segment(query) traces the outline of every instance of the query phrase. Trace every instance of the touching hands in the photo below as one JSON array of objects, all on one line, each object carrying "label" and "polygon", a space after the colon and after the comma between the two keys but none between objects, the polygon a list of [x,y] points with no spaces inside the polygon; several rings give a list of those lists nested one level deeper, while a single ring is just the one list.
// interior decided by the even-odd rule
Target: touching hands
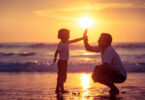
[{"label": "touching hands", "polygon": [[84,41],[88,41],[88,36],[87,35],[88,29],[86,28],[84,32],[83,37]]}]

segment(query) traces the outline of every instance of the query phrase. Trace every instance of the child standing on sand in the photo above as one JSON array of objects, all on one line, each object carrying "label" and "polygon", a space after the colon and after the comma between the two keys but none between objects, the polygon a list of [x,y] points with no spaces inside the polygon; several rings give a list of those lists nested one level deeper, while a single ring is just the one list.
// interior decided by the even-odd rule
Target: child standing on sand
[{"label": "child standing on sand", "polygon": [[67,70],[69,55],[69,44],[72,43],[77,42],[84,39],[83,38],[83,37],[72,40],[69,40],[69,33],[70,33],[68,29],[60,29],[58,32],[58,39],[59,39],[61,40],[58,45],[57,49],[54,56],[54,62],[56,62],[58,54],[59,54],[59,59],[57,65],[58,69],[58,73],[57,82],[55,93],[60,93],[58,92],[64,93],[68,93],[68,91],[64,90],[64,82],[66,81],[67,75]]}]

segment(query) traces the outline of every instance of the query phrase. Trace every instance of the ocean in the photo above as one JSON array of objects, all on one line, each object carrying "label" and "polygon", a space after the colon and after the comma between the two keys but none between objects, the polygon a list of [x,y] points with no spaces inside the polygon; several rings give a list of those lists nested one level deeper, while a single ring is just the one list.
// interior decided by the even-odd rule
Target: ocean
[{"label": "ocean", "polygon": [[[53,63],[54,55],[55,51],[57,47],[57,44],[53,43],[0,43],[0,72],[57,72],[57,64],[55,63]],[[145,43],[113,43],[112,45],[118,53],[124,65],[127,72],[145,72]],[[101,64],[101,58],[99,53],[94,53],[86,51],[83,44],[71,44],[70,47],[70,54],[68,72],[72,73],[79,72],[92,72],[96,64]],[[95,46],[95,45],[96,44],[92,45]]]},{"label": "ocean", "polygon": [[[67,80],[65,84],[65,89],[70,92],[67,94],[55,94],[55,89],[57,81],[57,64],[53,63],[54,55],[55,49],[56,51],[57,44],[49,43],[0,43],[0,100],[111,100],[109,94],[109,88],[103,85],[98,83],[94,83],[91,77],[92,72],[96,64],[101,64],[101,58],[99,53],[94,53],[86,51],[83,44],[74,44],[70,45],[70,56],[68,69]],[[114,43],[113,46],[116,50],[120,56],[123,63],[128,73],[127,79],[124,83],[120,84],[114,84],[120,89],[120,94],[116,96],[114,100],[145,100],[145,73],[144,75],[145,69],[145,43]]]}]

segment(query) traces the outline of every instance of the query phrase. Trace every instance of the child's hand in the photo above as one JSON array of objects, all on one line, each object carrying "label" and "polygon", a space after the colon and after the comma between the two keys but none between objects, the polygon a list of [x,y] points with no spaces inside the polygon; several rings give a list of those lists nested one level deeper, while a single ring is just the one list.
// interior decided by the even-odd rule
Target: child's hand
[{"label": "child's hand", "polygon": [[55,63],[57,59],[56,58],[52,61]]}]

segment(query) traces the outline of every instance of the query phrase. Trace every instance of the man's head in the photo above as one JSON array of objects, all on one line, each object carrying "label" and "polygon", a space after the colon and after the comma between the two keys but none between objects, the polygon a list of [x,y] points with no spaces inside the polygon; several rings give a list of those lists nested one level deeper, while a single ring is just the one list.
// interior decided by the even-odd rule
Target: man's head
[{"label": "man's head", "polygon": [[103,50],[104,49],[111,45],[112,41],[112,36],[110,34],[106,33],[102,33],[98,41],[99,45],[99,48],[100,46]]},{"label": "man's head", "polygon": [[69,30],[67,29],[60,29],[58,32],[58,38],[64,40],[68,40],[69,38]]}]

